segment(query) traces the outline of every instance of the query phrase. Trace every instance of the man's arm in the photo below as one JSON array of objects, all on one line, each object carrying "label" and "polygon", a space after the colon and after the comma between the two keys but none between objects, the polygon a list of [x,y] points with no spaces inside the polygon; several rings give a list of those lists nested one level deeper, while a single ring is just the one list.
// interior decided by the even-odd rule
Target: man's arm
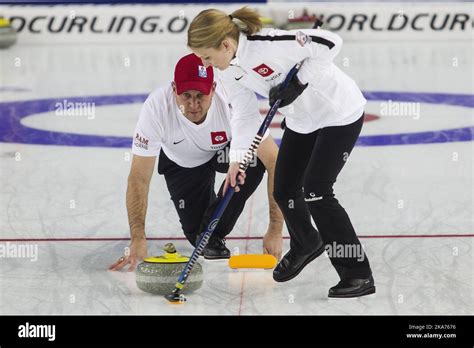
[{"label": "man's arm", "polygon": [[139,239],[145,239],[145,221],[147,208],[149,187],[156,160],[156,156],[148,157],[134,155],[132,161],[131,169],[128,179],[128,183],[126,197],[126,202],[131,238],[132,241]]},{"label": "man's arm", "polygon": [[128,177],[128,182],[126,196],[126,204],[130,229],[131,241],[129,252],[127,253],[116,262],[108,269],[114,271],[121,269],[128,264],[130,264],[128,271],[133,271],[137,265],[143,258],[147,257],[147,250],[145,230],[145,222],[147,207],[149,187],[156,160],[156,156],[147,157],[134,155],[132,161],[130,173]]},{"label": "man's arm", "polygon": [[282,232],[284,221],[283,216],[273,196],[274,177],[276,161],[278,154],[278,148],[270,134],[266,139],[262,141],[257,151],[258,158],[262,161],[266,168],[268,177],[267,188],[269,207],[269,215],[270,219],[267,233],[264,237],[264,252],[272,254],[279,260],[282,252]]}]

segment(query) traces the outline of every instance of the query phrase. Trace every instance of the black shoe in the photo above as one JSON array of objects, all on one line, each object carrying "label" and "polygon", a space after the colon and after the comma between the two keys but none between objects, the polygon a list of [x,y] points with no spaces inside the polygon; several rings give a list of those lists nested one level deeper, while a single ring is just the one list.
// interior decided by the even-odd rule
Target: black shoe
[{"label": "black shoe", "polygon": [[[202,252],[202,256],[206,259],[212,260],[221,259],[229,259],[231,255],[230,250],[226,247],[225,243],[225,239],[217,237],[211,236],[210,240]],[[197,244],[200,239],[200,234],[197,238]]]},{"label": "black shoe", "polygon": [[376,293],[376,289],[374,285],[374,280],[372,276],[368,278],[364,279],[346,279],[342,280],[334,287],[330,288],[328,296],[334,298],[347,298],[358,297]]},{"label": "black shoe", "polygon": [[301,255],[297,254],[291,250],[285,255],[276,267],[273,272],[273,279],[278,282],[283,282],[291,280],[295,277],[302,271],[305,266],[322,254],[325,250],[324,242],[320,241],[316,250],[310,253]]}]

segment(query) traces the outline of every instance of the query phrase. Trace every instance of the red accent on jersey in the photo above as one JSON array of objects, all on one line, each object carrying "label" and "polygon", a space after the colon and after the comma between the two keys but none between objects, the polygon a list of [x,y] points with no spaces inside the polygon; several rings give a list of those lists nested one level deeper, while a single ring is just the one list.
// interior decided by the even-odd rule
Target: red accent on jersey
[{"label": "red accent on jersey", "polygon": [[224,143],[228,141],[227,136],[225,131],[219,131],[217,132],[211,132],[211,136],[212,144],[215,145]]},{"label": "red accent on jersey", "polygon": [[266,77],[270,75],[275,71],[273,70],[265,64],[262,64],[254,68],[253,69],[253,70],[263,77]]}]

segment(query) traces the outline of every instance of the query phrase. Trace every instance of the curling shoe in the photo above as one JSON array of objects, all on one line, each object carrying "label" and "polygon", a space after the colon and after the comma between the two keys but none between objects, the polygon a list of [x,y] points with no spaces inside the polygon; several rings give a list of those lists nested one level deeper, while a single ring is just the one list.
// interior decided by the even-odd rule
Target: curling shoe
[{"label": "curling shoe", "polygon": [[[231,255],[230,250],[226,247],[224,238],[222,238],[211,236],[210,240],[204,249],[202,253],[203,257],[208,260],[229,259]],[[197,243],[199,242],[200,234],[197,239]]]},{"label": "curling shoe", "polygon": [[335,287],[330,288],[328,296],[331,298],[350,298],[363,296],[373,294],[375,293],[376,289],[374,285],[374,280],[372,276],[368,278],[364,279],[344,279],[339,282]]},{"label": "curling shoe", "polygon": [[321,238],[315,250],[307,254],[297,254],[291,250],[286,254],[275,268],[273,272],[273,279],[278,282],[285,282],[290,280],[297,276],[301,272],[305,266],[322,254],[325,250],[325,246]]}]

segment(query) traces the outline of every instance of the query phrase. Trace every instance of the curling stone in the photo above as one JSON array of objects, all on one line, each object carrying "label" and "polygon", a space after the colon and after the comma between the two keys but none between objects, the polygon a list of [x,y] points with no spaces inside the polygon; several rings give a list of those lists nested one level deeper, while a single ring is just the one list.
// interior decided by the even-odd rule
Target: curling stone
[{"label": "curling stone", "polygon": [[[178,253],[172,243],[167,243],[164,248],[165,254],[160,256],[145,258],[144,261],[137,266],[136,277],[137,286],[143,291],[154,294],[161,295],[169,294],[174,288],[180,274],[189,260],[189,258]],[[201,288],[203,281],[203,271],[200,263],[196,262],[186,281],[182,293],[187,294]]]},{"label": "curling stone", "polygon": [[11,25],[9,20],[5,18],[0,15],[0,48],[7,48],[11,46],[16,43],[17,35],[16,31],[15,30]]}]

